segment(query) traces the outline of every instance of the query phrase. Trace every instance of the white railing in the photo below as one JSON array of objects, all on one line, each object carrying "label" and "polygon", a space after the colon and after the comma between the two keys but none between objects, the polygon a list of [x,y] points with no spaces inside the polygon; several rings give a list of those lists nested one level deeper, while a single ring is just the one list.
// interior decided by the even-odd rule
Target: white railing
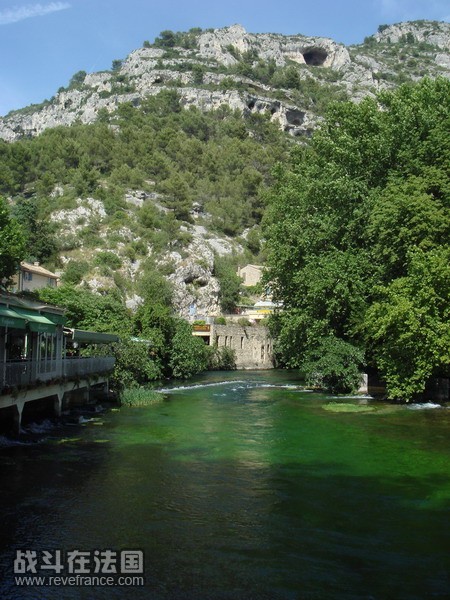
[{"label": "white railing", "polygon": [[44,360],[34,361],[30,360],[10,361],[5,362],[0,369],[0,381],[3,387],[13,387],[21,385],[27,385],[41,381],[43,382],[64,377],[71,379],[86,376],[94,375],[112,371],[114,367],[115,361],[115,357],[103,357],[77,358],[66,358],[59,360]]}]

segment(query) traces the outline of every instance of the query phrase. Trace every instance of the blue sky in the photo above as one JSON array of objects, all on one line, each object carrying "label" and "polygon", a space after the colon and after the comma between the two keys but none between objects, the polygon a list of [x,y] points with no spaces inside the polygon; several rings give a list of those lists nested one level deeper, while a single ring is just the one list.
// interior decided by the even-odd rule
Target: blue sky
[{"label": "blue sky", "polygon": [[368,35],[375,33],[379,25],[419,19],[431,19],[446,21],[450,19],[450,0],[220,0],[98,0],[26,0],[0,0],[0,116],[12,110],[40,102],[54,95],[59,87],[67,85],[73,74],[81,70],[89,72],[111,68],[112,60],[125,58],[131,51],[141,46],[144,40],[152,41],[163,30],[185,31],[192,27],[215,28],[239,23],[252,33],[270,32],[324,36],[346,44],[359,43]]}]

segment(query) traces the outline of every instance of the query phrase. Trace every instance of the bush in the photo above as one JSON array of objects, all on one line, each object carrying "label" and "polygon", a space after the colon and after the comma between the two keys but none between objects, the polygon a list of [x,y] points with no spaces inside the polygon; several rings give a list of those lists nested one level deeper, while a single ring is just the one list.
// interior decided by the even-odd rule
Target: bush
[{"label": "bush", "polygon": [[237,322],[242,327],[246,327],[251,326],[251,323],[249,319],[245,317],[240,317]]},{"label": "bush", "polygon": [[64,284],[75,285],[79,284],[82,280],[84,276],[88,273],[89,269],[89,263],[85,261],[81,261],[71,260],[68,264],[61,278],[61,279]]},{"label": "bush", "polygon": [[334,337],[321,338],[314,349],[307,351],[300,369],[305,373],[307,384],[323,389],[334,394],[355,392],[358,388],[361,380],[361,375],[364,356],[362,351],[342,339]]},{"label": "bush", "polygon": [[140,407],[159,402],[163,399],[163,395],[153,390],[151,390],[141,387],[135,387],[126,389],[121,392],[120,397],[121,404],[136,407]]},{"label": "bush", "polygon": [[122,261],[117,255],[112,252],[102,251],[96,254],[95,263],[99,266],[108,267],[114,270],[119,269],[122,265]]},{"label": "bush", "polygon": [[148,345],[140,342],[124,341],[114,347],[113,353],[116,359],[115,367],[112,378],[112,384],[115,389],[121,393],[126,389],[135,388],[141,385],[161,378],[162,374],[161,366],[158,361],[153,359],[150,355],[150,351]]},{"label": "bush", "polygon": [[220,348],[216,346],[214,347],[209,347],[209,364],[208,366],[209,370],[232,370],[236,369],[236,356],[235,351],[231,348],[224,346]]}]

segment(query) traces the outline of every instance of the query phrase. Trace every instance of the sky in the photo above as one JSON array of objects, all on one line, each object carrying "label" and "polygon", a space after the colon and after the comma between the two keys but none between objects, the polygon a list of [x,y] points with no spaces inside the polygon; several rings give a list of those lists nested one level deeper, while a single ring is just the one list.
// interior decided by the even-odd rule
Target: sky
[{"label": "sky", "polygon": [[68,84],[73,74],[81,70],[88,72],[110,69],[114,59],[123,59],[146,40],[152,42],[162,30],[185,31],[193,27],[218,28],[240,23],[250,34],[267,32],[328,37],[348,45],[362,43],[365,37],[376,32],[379,25],[421,19],[450,21],[450,0],[220,0],[96,0],[24,0],[0,0],[0,115],[51,98],[59,88]]}]

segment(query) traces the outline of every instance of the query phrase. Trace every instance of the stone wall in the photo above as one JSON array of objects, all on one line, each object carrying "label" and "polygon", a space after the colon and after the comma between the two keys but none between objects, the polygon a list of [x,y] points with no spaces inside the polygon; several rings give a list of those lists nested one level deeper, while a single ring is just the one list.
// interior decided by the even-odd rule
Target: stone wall
[{"label": "stone wall", "polygon": [[236,358],[236,367],[239,369],[269,369],[273,368],[273,341],[266,327],[258,325],[243,327],[236,324],[224,325],[219,325],[215,324],[211,326],[211,344],[220,347],[226,346],[234,350]]}]

